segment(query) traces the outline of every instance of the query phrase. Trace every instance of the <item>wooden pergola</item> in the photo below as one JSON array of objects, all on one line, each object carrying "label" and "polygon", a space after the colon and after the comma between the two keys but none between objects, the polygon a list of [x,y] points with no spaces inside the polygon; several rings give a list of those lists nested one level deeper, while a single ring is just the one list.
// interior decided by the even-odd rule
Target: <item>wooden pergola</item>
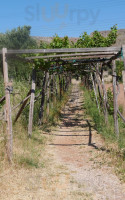
[{"label": "wooden pergola", "polygon": [[[108,66],[112,68],[113,84],[114,107],[114,122],[115,132],[119,135],[118,122],[118,113],[125,122],[124,118],[118,109],[117,100],[117,82],[116,67],[115,60],[123,56],[124,66],[123,76],[124,92],[125,96],[125,46],[120,47],[109,47],[89,48],[71,48],[65,49],[67,48],[61,49],[37,49],[15,50],[9,50],[4,47],[0,53],[2,55],[3,61],[4,83],[5,87],[5,96],[0,101],[1,102],[5,100],[6,101],[5,105],[6,109],[6,119],[7,129],[8,155],[10,162],[12,158],[12,143],[13,139],[12,128],[11,104],[10,99],[10,84],[8,76],[8,67],[7,58],[14,56],[12,58],[19,56],[23,54],[28,55],[25,59],[28,62],[32,62],[36,59],[42,59],[46,61],[58,63],[62,61],[62,65],[70,64],[78,69],[82,69],[82,70],[87,72],[87,70],[83,68],[86,63],[89,67],[88,70],[91,74],[91,78],[98,108],[100,111],[97,95],[97,91],[96,84],[98,85],[100,97],[104,99],[104,108],[105,122],[107,123],[108,119],[107,108],[107,95],[104,82],[103,74],[103,70],[101,72],[99,69],[99,63],[102,70],[104,66]],[[22,110],[25,106],[28,99],[30,98],[29,122],[28,131],[30,137],[32,133],[34,104],[35,94],[35,82],[34,71],[33,69],[32,83],[31,90],[23,101],[23,104],[16,117],[15,122],[20,115]],[[101,86],[103,91],[103,98],[101,95]],[[83,76],[84,83],[86,80]]]}]

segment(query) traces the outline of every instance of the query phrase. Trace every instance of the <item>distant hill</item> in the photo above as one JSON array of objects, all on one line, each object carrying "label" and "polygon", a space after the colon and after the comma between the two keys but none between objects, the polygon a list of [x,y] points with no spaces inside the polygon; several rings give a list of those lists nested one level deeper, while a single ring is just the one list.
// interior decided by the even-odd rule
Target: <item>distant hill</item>
[{"label": "distant hill", "polygon": [[[122,46],[120,45],[125,44],[125,29],[119,29],[118,32],[118,36],[116,42],[113,46]],[[100,31],[100,32],[105,38],[107,36],[110,31]]]},{"label": "distant hill", "polygon": [[[119,29],[118,31],[118,35],[117,39],[116,44],[112,45],[115,46],[122,46],[120,45],[125,44],[125,29]],[[45,41],[43,42],[50,43],[52,41],[53,37],[42,37],[38,36],[40,37],[33,36],[33,37],[37,42],[39,45],[40,41]],[[110,31],[100,31],[100,32],[105,38],[107,36]],[[76,37],[70,37],[70,39],[69,37],[70,41],[77,42],[78,38]],[[92,35],[92,34],[93,33],[89,34]]]},{"label": "distant hill", "polygon": [[[33,39],[35,39],[39,45],[40,41],[42,41],[48,43],[50,43],[52,41],[53,37],[43,37],[37,36],[33,36]],[[69,37],[70,41],[77,42],[78,38],[76,37]]]}]

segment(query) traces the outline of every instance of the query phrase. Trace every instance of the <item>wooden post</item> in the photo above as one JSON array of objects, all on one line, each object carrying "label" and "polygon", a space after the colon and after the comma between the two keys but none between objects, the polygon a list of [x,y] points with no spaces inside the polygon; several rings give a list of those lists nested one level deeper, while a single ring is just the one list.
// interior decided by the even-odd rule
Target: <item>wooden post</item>
[{"label": "wooden post", "polygon": [[42,123],[43,115],[44,109],[45,95],[46,79],[46,73],[44,73],[44,75],[42,87],[42,91],[41,95],[42,97],[41,98],[41,102],[39,116],[39,125],[43,124]]},{"label": "wooden post", "polygon": [[36,83],[35,85],[36,77],[36,72],[34,68],[32,74],[32,79],[31,94],[30,102],[29,117],[28,131],[28,135],[30,138],[32,134],[33,120],[34,107],[35,93],[35,87]]},{"label": "wooden post", "polygon": [[54,88],[53,79],[54,77],[52,73],[51,75],[51,85],[50,83],[51,89],[51,105],[53,109],[53,86]]},{"label": "wooden post", "polygon": [[123,55],[124,69],[122,73],[123,80],[124,94],[124,100],[125,98],[125,45],[122,46]]},{"label": "wooden post", "polygon": [[98,90],[99,96],[102,103],[102,97],[100,84],[100,80],[99,80],[97,71],[95,72],[94,73],[97,84],[98,88],[97,86]]},{"label": "wooden post", "polygon": [[122,73],[123,81],[124,95],[124,114],[125,112],[125,45],[122,46],[123,53],[123,57],[124,65],[124,69]]},{"label": "wooden post", "polygon": [[49,72],[47,72],[47,118],[49,115],[49,100],[50,94],[50,90],[49,86],[50,86],[49,76]]},{"label": "wooden post", "polygon": [[86,120],[89,128],[89,140],[88,145],[90,146],[92,143],[92,136],[91,125],[89,121],[90,120]]},{"label": "wooden post", "polygon": [[62,75],[59,75],[59,84],[60,96],[60,101],[62,98]]},{"label": "wooden post", "polygon": [[55,88],[56,98],[58,94],[58,90],[57,79],[57,75],[55,75]]},{"label": "wooden post", "polygon": [[125,97],[125,70],[123,71],[122,72],[123,81],[124,93],[124,99]]},{"label": "wooden post", "polygon": [[100,113],[99,101],[98,103],[97,92],[96,87],[93,77],[92,72],[91,74],[91,78],[92,82],[95,95],[97,106]]},{"label": "wooden post", "polygon": [[105,122],[106,123],[108,123],[108,116],[107,103],[108,99],[107,101],[107,92],[105,86],[103,74],[102,75],[102,84],[103,92],[104,106]]},{"label": "wooden post", "polygon": [[56,106],[57,96],[57,82],[55,72],[53,75],[53,81],[54,95],[54,103]]},{"label": "wooden post", "polygon": [[64,91],[66,91],[67,87],[67,83],[66,74],[64,76]]},{"label": "wooden post", "polygon": [[7,141],[6,146],[7,152],[7,156],[10,163],[12,162],[13,152],[13,140],[12,125],[11,109],[10,96],[9,80],[8,75],[8,66],[6,58],[7,49],[5,48],[4,47],[2,51],[3,53],[3,67],[4,77],[5,93],[5,97],[6,101],[5,108],[6,115],[7,133],[6,132],[7,138],[6,137]]},{"label": "wooden post", "polygon": [[107,125],[108,121],[108,116],[107,103],[107,92],[105,86],[103,73],[103,69],[101,69],[101,73],[99,72],[99,68],[97,66],[97,70],[98,74],[100,74],[101,84],[103,92],[103,100],[104,110],[105,122]]},{"label": "wooden post", "polygon": [[114,59],[112,62],[112,67],[113,81],[113,95],[114,109],[114,126],[115,132],[117,135],[118,137],[119,135],[119,131],[118,122],[118,118],[117,114],[118,110],[117,97],[117,91],[116,86],[117,88],[116,83],[116,64]]},{"label": "wooden post", "polygon": [[62,84],[63,94],[65,89],[64,87],[65,83],[64,85],[64,74],[62,77]]},{"label": "wooden post", "polygon": [[124,110],[123,111],[125,115],[125,69],[122,73],[123,81],[124,94]]}]

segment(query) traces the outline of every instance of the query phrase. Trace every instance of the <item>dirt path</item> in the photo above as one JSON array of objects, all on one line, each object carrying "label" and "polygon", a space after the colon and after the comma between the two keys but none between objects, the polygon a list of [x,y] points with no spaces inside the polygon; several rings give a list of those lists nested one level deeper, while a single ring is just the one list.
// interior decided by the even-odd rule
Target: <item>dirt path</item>
[{"label": "dirt path", "polygon": [[[114,168],[110,164],[111,161],[109,156],[104,147],[104,142],[101,138],[97,133],[93,131],[92,135],[92,144],[88,147],[89,135],[89,129],[88,124],[86,120],[84,120],[83,99],[83,94],[79,88],[78,82],[74,82],[73,89],[72,93],[63,113],[62,120],[60,124],[60,128],[52,132],[54,136],[53,142],[49,144],[51,152],[54,156],[55,161],[68,168],[70,175],[73,179],[76,184],[73,192],[77,196],[72,199],[78,199],[111,200],[121,200],[125,199],[125,188],[120,182],[114,172]],[[70,195],[65,197],[65,199],[70,199]]]},{"label": "dirt path", "polygon": [[84,116],[83,102],[83,94],[79,88],[79,83],[75,81],[73,84],[73,88],[69,100],[62,113],[62,119],[59,126],[57,128],[53,128],[52,132],[48,133],[44,133],[49,139],[44,152],[41,149],[41,153],[39,156],[42,163],[45,159],[45,168],[33,168],[29,169],[21,168],[11,168],[3,174],[0,174],[0,200],[70,200],[125,200],[125,186],[121,184],[118,178],[114,172],[114,167],[111,166],[111,162],[110,155],[105,149],[103,140],[100,135],[93,131],[92,132],[92,144],[88,147],[89,135],[89,129],[88,124]]}]

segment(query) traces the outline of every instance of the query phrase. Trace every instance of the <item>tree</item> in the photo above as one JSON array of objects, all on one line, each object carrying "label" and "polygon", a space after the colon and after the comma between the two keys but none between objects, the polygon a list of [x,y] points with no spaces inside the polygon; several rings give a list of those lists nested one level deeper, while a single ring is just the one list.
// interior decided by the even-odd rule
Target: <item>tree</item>
[{"label": "tree", "polygon": [[70,46],[70,42],[68,36],[66,36],[63,38],[61,38],[57,35],[55,35],[51,43],[50,44],[50,48],[70,48],[71,44]]},{"label": "tree", "polygon": [[30,33],[31,27],[29,26],[22,26],[24,27],[19,27],[10,31],[8,31],[4,34],[1,34],[0,37],[0,48],[7,47],[5,48],[12,49],[20,49],[33,48],[37,46],[36,42],[32,37],[31,39]]},{"label": "tree", "polygon": [[85,31],[84,33],[85,34],[81,35],[77,42],[76,41],[75,47],[82,48],[100,47],[108,47],[115,43],[117,38],[117,27],[115,24],[112,28],[111,26],[111,30],[107,37],[102,36],[100,32],[96,31],[93,32],[92,36],[88,35]]},{"label": "tree", "polygon": [[41,49],[45,49],[49,48],[49,44],[41,40],[40,43],[39,49],[40,48]]},{"label": "tree", "polygon": [[[30,32],[31,28],[30,26],[22,26],[24,27],[19,27],[10,31],[8,31],[4,34],[1,34],[0,37],[0,48],[1,50],[4,46],[5,47],[8,49],[21,49],[36,48],[37,46],[37,44],[35,40],[30,36]],[[9,73],[11,77],[16,79],[19,80],[26,79],[26,81],[29,77],[29,74],[31,70],[31,69],[28,68],[26,63],[21,61],[15,58],[11,58],[8,60],[9,68]],[[0,64],[1,70],[1,74],[2,72],[2,61]]]},{"label": "tree", "polygon": [[122,82],[122,72],[124,69],[124,65],[123,61],[118,60],[117,62],[116,60],[116,71],[119,81]]}]

